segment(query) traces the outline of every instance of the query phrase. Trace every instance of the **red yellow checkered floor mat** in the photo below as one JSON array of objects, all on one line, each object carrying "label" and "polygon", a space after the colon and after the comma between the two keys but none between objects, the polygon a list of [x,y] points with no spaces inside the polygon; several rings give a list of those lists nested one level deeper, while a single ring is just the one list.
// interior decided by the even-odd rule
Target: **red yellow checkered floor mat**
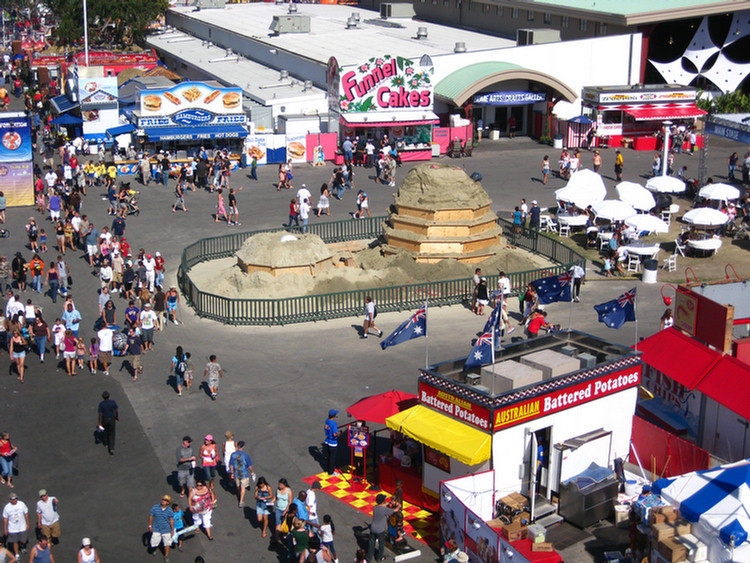
[{"label": "red yellow checkered floor mat", "polygon": [[[376,503],[374,498],[383,491],[379,490],[373,491],[369,490],[369,483],[352,482],[352,474],[346,473],[336,476],[330,476],[324,472],[303,479],[303,481],[311,485],[314,481],[320,481],[322,491],[341,501],[370,516]],[[404,527],[407,534],[437,551],[439,550],[440,534],[439,515],[415,505],[410,504],[404,501],[403,505],[404,521]]]}]

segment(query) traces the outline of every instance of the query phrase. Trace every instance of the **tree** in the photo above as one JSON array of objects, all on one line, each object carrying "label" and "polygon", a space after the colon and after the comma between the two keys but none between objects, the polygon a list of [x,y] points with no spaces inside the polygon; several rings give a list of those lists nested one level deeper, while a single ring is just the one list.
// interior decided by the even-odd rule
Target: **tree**
[{"label": "tree", "polygon": [[[142,40],[152,22],[163,16],[169,6],[168,0],[87,0],[87,14],[89,29],[89,41],[91,45],[114,46],[126,46]],[[79,43],[83,36],[83,0],[47,0],[47,4],[59,23],[56,33],[59,44],[70,44]]]}]

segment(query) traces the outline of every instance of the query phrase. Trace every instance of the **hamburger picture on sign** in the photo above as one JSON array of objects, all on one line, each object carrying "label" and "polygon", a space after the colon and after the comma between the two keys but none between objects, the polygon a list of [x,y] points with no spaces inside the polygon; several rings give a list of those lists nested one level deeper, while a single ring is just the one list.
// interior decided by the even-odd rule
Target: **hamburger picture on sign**
[{"label": "hamburger picture on sign", "polygon": [[306,135],[286,135],[286,149],[287,159],[291,159],[293,163],[303,163],[307,161],[306,154],[307,153],[306,146]]},{"label": "hamburger picture on sign", "polygon": [[[147,126],[168,124],[194,126],[224,124],[243,124],[246,120],[242,105],[242,90],[238,88],[224,88],[200,82],[183,82],[169,89],[149,90],[142,90],[139,97],[141,126]],[[170,123],[165,123],[163,118],[168,118]],[[157,120],[152,118],[162,118]]]}]

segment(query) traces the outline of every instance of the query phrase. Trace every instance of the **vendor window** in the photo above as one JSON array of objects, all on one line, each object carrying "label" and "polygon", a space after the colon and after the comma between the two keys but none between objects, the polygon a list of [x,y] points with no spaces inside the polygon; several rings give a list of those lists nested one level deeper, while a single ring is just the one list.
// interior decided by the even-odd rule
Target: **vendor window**
[{"label": "vendor window", "polygon": [[550,25],[552,22],[552,14],[550,13],[544,13],[543,19],[545,24]]},{"label": "vendor window", "polygon": [[569,16],[561,16],[561,28],[568,28],[569,26]]},{"label": "vendor window", "polygon": [[603,123],[607,124],[616,123],[622,123],[622,111],[617,110],[615,111],[608,111],[602,112],[602,119]]},{"label": "vendor window", "polygon": [[535,12],[532,10],[528,10],[527,13],[527,21],[534,21],[535,17]]},{"label": "vendor window", "polygon": [[517,8],[512,8],[512,10],[511,15],[512,19],[518,19],[519,17],[519,9]]},{"label": "vendor window", "polygon": [[579,31],[587,31],[588,25],[588,21],[584,19],[580,19],[582,20],[579,20]]}]

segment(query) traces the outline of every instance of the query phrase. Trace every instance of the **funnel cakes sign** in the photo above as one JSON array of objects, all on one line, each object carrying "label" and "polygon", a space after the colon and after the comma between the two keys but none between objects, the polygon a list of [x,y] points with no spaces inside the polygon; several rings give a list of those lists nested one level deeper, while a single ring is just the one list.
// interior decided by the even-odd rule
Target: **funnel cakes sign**
[{"label": "funnel cakes sign", "polygon": [[242,108],[242,90],[238,88],[218,88],[201,82],[184,82],[172,88],[163,90],[143,90],[140,94],[140,114],[138,127],[157,127],[181,125],[188,126],[242,124],[247,120]]},{"label": "funnel cakes sign", "polygon": [[339,113],[366,112],[424,109],[433,110],[433,88],[432,79],[434,70],[432,65],[422,66],[417,62],[398,56],[384,55],[380,57],[374,57],[357,66],[344,68],[339,71]]}]

